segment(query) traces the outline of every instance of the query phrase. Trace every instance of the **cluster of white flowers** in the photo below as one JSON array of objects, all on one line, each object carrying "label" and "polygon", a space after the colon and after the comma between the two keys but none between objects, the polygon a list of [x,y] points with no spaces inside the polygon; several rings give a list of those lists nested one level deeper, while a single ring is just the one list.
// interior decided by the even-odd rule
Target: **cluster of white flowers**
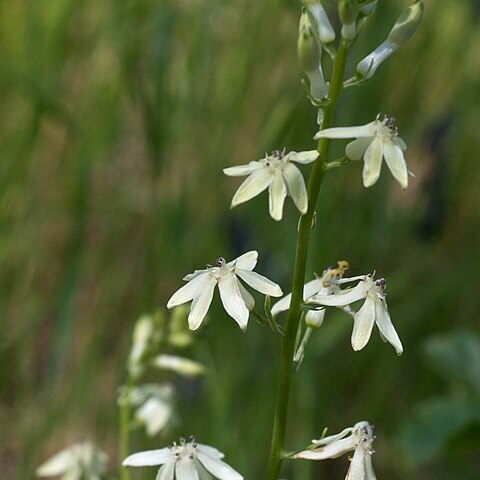
[{"label": "cluster of white flowers", "polygon": [[77,443],[59,452],[37,468],[36,472],[37,476],[43,477],[60,476],[62,480],[81,480],[85,479],[92,480],[100,480],[106,471],[107,455],[101,451],[91,442],[86,441]]},{"label": "cluster of white flowers", "polygon": [[244,477],[223,461],[224,454],[215,448],[210,446],[196,443],[195,439],[191,438],[188,442],[182,438],[179,443],[175,443],[170,447],[154,450],[140,452],[129,456],[123,461],[123,465],[127,467],[161,466],[157,475],[156,480],[192,480],[202,478],[207,478],[211,475],[220,480],[243,480]]}]

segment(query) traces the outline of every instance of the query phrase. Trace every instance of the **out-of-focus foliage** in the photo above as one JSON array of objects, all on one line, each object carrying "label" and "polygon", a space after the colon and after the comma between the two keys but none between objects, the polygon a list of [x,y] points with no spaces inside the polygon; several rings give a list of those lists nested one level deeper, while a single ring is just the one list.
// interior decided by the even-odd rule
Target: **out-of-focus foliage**
[{"label": "out-of-focus foliage", "polygon": [[[268,217],[266,195],[229,212],[229,201],[238,184],[222,174],[222,168],[256,159],[274,148],[305,149],[314,147],[315,118],[301,88],[295,50],[300,3],[292,0],[128,0],[124,1],[22,0],[2,2],[0,22],[0,298],[2,314],[0,345],[1,478],[31,479],[36,465],[79,438],[91,438],[114,459],[117,436],[116,388],[123,383],[133,322],[140,316],[163,306],[184,275],[222,255],[230,257],[254,247],[260,251],[261,270],[288,290],[298,216],[292,204],[286,205],[284,222],[277,224]],[[358,163],[330,172],[322,190],[312,244],[308,275],[347,257],[353,275],[374,270],[388,279],[389,308],[406,350],[400,359],[377,338],[363,352],[355,353],[349,348],[350,320],[340,315],[329,318],[313,338],[294,386],[288,438],[289,449],[301,448],[328,426],[334,432],[365,418],[377,426],[376,469],[380,479],[442,479],[473,478],[479,464],[474,443],[479,428],[464,436],[466,448],[450,449],[432,435],[418,437],[424,451],[436,452],[420,467],[394,438],[415,419],[415,406],[432,398],[444,399],[426,409],[440,423],[462,424],[452,391],[424,360],[423,345],[432,336],[461,326],[478,336],[479,215],[480,83],[480,10],[476,0],[428,1],[418,34],[376,72],[375,77],[363,87],[348,89],[342,97],[337,124],[364,124],[381,112],[395,116],[403,138],[407,139],[409,168],[417,174],[406,194],[386,173],[372,189],[364,190]],[[188,353],[211,369],[205,380],[179,381],[179,425],[171,437],[148,441],[140,431],[132,435],[136,450],[160,446],[178,436],[194,433],[199,442],[216,444],[246,478],[262,478],[268,446],[276,384],[277,338],[252,321],[247,334],[241,334],[215,301],[208,325],[199,332]],[[356,64],[383,40],[407,1],[381,1],[353,50],[348,73],[353,76]],[[285,466],[284,479],[343,478],[347,463],[342,459],[325,464],[306,462]],[[442,368],[459,376],[456,366],[465,354],[452,347]],[[326,1],[327,12],[335,19],[335,3]]]}]

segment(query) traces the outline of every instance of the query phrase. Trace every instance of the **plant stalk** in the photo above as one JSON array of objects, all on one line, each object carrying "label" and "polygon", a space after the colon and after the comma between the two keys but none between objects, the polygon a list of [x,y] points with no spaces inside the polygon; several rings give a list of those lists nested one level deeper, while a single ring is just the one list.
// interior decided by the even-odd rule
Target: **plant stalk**
[{"label": "plant stalk", "polygon": [[[310,232],[321,185],[325,174],[329,148],[329,139],[324,138],[319,140],[317,148],[319,155],[313,166],[307,187],[308,201],[308,209],[306,214],[301,217],[298,233],[292,284],[292,293],[290,306],[285,327],[285,335],[282,339],[281,345],[280,374],[277,396],[267,476],[267,480],[278,480],[282,461],[282,454],[284,450],[285,436],[288,408],[293,372],[293,361],[296,336],[301,316],[300,306],[303,300],[303,290],[308,252]],[[340,47],[335,57],[328,95],[330,102],[325,108],[325,113],[321,129],[329,128],[333,125],[338,97],[342,87],[345,65],[349,46],[349,42],[342,40]]]}]

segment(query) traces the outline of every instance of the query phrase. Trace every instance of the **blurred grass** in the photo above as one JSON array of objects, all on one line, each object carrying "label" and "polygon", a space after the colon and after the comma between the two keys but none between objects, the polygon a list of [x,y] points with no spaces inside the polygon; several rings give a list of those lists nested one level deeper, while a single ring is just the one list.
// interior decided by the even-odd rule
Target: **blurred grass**
[{"label": "blurred grass", "polygon": [[[0,344],[0,463],[4,478],[31,479],[36,464],[77,437],[93,438],[114,457],[116,437],[115,391],[122,381],[132,323],[141,314],[163,305],[184,274],[222,255],[230,257],[254,247],[260,251],[259,268],[288,291],[297,219],[293,206],[287,202],[285,219],[280,225],[268,219],[266,195],[231,212],[227,206],[238,183],[223,176],[222,167],[246,162],[276,148],[309,149],[315,129],[314,115],[303,96],[295,54],[298,1],[131,0],[120,1],[25,0],[1,2],[0,35],[0,152],[0,303],[3,311]],[[427,2],[425,20],[417,36],[384,66],[366,86],[345,91],[337,119],[339,125],[367,123],[380,111],[396,116],[402,136],[407,140],[409,168],[417,174],[407,195],[402,193],[386,172],[375,187],[364,191],[358,164],[331,173],[323,188],[311,250],[310,273],[347,257],[355,274],[375,269],[389,280],[389,306],[407,351],[400,359],[376,337],[361,354],[349,351],[349,321],[330,317],[311,343],[304,365],[294,381],[298,391],[292,404],[289,443],[292,449],[306,444],[327,425],[333,432],[364,417],[377,425],[378,453],[374,458],[379,478],[470,479],[479,466],[478,454],[468,442],[455,451],[448,449],[426,464],[416,465],[395,441],[398,431],[413,417],[415,404],[445,391],[443,381],[432,374],[422,355],[423,344],[431,335],[460,326],[478,334],[479,212],[478,126],[480,119],[479,7],[474,0]],[[173,434],[194,434],[202,441],[217,445],[248,479],[261,477],[265,463],[276,382],[277,341],[253,322],[243,336],[216,304],[209,326],[199,332],[194,354],[213,369],[204,384],[180,384],[181,423]],[[383,39],[406,1],[381,2],[364,35],[355,46],[350,68]],[[341,478],[347,463],[342,459],[325,465],[302,463],[286,466],[285,478]],[[159,444],[136,435],[138,449]]]}]

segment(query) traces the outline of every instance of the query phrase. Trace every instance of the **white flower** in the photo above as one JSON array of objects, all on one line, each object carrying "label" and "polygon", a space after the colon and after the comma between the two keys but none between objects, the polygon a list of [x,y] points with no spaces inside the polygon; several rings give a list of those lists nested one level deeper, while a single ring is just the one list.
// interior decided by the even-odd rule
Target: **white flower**
[{"label": "white flower", "polygon": [[361,276],[337,280],[338,284],[361,280],[355,287],[343,290],[333,295],[316,295],[310,298],[309,303],[327,306],[333,306],[340,307],[348,305],[362,299],[366,300],[354,317],[354,326],[351,339],[353,349],[356,351],[361,350],[369,341],[374,323],[376,323],[381,335],[382,339],[393,345],[398,355],[403,354],[403,346],[393,325],[390,317],[385,299],[386,295],[384,290],[386,285],[385,279],[374,280],[372,275]]},{"label": "white flower", "polygon": [[205,367],[198,362],[186,358],[173,355],[163,354],[156,356],[152,361],[152,365],[158,368],[171,371],[189,377],[201,375],[205,372]]},{"label": "white flower", "polygon": [[42,477],[59,476],[64,480],[99,480],[106,470],[107,455],[101,451],[90,442],[86,441],[84,442],[76,443],[69,447],[59,452],[37,468],[36,475]]},{"label": "white flower", "polygon": [[250,251],[227,264],[223,257],[216,259],[216,266],[208,265],[205,270],[198,270],[184,277],[188,283],[173,294],[166,306],[170,309],[178,305],[192,301],[191,309],[188,318],[190,330],[198,329],[205,317],[211,303],[215,287],[218,283],[221,300],[226,311],[245,332],[248,323],[249,311],[253,309],[255,304],[254,298],[239,281],[238,277],[254,289],[266,295],[277,297],[282,295],[282,289],[275,283],[257,273],[252,271],[257,262],[258,252]]},{"label": "white flower", "polygon": [[376,480],[376,476],[373,470],[371,455],[375,452],[372,447],[375,437],[373,433],[373,427],[367,421],[362,421],[336,435],[329,436],[319,440],[313,440],[314,448],[302,451],[296,454],[293,458],[298,459],[321,460],[332,458],[337,458],[351,451],[355,451],[345,480]]},{"label": "white flower", "polygon": [[307,164],[316,160],[319,154],[316,150],[301,152],[290,152],[285,155],[285,151],[276,150],[259,161],[252,161],[247,165],[234,166],[223,170],[227,176],[242,176],[249,175],[236,192],[231,203],[232,208],[255,197],[269,187],[269,207],[271,217],[277,221],[281,220],[283,215],[283,207],[286,196],[290,195],[302,215],[306,213],[308,206],[307,193],[304,180],[300,171],[292,162]]},{"label": "white flower", "polygon": [[154,436],[164,429],[167,425],[173,414],[173,408],[172,401],[174,390],[170,384],[146,384],[141,386],[132,388],[130,391],[126,390],[123,393],[124,397],[119,401],[128,401],[132,406],[137,407],[134,416],[138,423],[144,425],[146,432],[149,436]]},{"label": "white flower", "polygon": [[196,443],[194,439],[189,442],[182,438],[179,444],[174,443],[173,446],[157,450],[145,451],[131,455],[123,461],[123,465],[134,467],[162,465],[157,474],[156,480],[172,480],[175,478],[178,480],[198,480],[200,474],[202,478],[209,478],[205,474],[205,470],[218,479],[223,480],[243,480],[244,477],[223,461],[224,455],[219,451],[213,447]]},{"label": "white flower", "polygon": [[389,168],[395,179],[399,181],[404,190],[408,187],[408,172],[403,152],[407,148],[405,143],[398,135],[394,117],[386,117],[382,120],[378,118],[374,121],[362,126],[332,128],[320,131],[315,135],[315,139],[325,138],[340,139],[357,137],[346,146],[346,156],[352,160],[359,160],[364,157],[363,182],[365,187],[369,187],[375,184],[379,177],[381,170],[383,156]]},{"label": "white flower", "polygon": [[148,316],[142,316],[137,322],[134,329],[131,349],[128,361],[128,368],[133,377],[138,377],[144,370],[143,358],[151,343],[154,336],[154,325],[152,317]]}]

